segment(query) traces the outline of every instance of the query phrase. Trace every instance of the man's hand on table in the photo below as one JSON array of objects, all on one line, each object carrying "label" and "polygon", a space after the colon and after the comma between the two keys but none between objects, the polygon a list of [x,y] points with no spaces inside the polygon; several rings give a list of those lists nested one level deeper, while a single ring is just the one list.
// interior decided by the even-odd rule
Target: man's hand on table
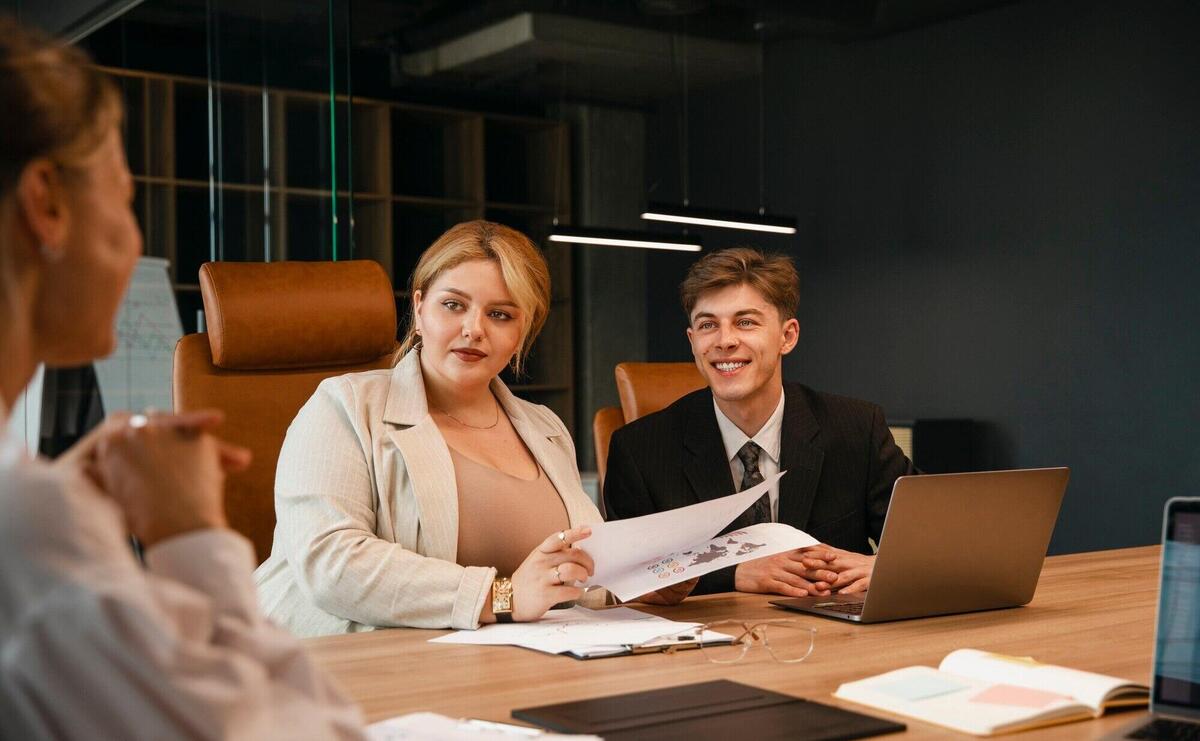
[{"label": "man's hand on table", "polygon": [[844,594],[864,593],[869,587],[875,557],[837,548],[823,544],[819,544],[798,550],[800,560],[811,577],[824,580],[832,591]]},{"label": "man's hand on table", "polygon": [[[813,569],[804,564],[804,550],[793,550],[771,556],[743,562],[736,566],[734,583],[737,591],[754,593],[777,594],[791,597],[822,596],[830,594],[831,584],[839,575],[831,570],[823,568]],[[820,555],[829,555],[825,550]]]}]

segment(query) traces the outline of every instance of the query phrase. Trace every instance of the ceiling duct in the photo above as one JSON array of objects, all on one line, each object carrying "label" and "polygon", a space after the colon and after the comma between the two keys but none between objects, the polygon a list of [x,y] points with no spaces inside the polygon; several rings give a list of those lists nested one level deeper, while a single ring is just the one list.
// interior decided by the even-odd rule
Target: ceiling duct
[{"label": "ceiling duct", "polygon": [[468,80],[481,89],[517,85],[528,91],[533,84],[573,97],[632,103],[641,103],[678,93],[682,49],[687,51],[689,84],[697,88],[757,75],[757,48],[755,44],[691,37],[683,45],[679,34],[595,20],[545,13],[523,12],[445,41],[429,49],[400,55],[398,68],[406,76],[428,80]]}]

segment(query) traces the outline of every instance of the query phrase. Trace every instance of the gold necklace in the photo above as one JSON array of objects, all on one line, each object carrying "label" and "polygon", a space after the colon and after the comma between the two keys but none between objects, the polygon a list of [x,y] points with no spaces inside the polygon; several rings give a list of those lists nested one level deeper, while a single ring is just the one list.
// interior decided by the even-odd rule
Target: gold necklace
[{"label": "gold necklace", "polygon": [[436,408],[439,412],[448,417],[462,426],[472,429],[481,430],[487,430],[495,428],[499,422],[500,410],[498,402],[495,403],[496,419],[489,425],[481,426],[472,425],[462,421],[444,409]]}]

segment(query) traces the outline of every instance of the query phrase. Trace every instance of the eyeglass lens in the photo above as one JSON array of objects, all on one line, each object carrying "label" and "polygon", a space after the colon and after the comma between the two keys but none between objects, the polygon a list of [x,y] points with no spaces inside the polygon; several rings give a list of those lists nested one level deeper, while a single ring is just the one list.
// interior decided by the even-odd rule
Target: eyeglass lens
[{"label": "eyeglass lens", "polygon": [[759,644],[767,648],[775,660],[785,663],[797,663],[804,660],[812,653],[815,642],[815,630],[793,621],[782,620],[751,624],[738,621],[725,621],[702,626],[698,637],[701,643],[701,649],[707,659],[716,663],[731,663],[740,660],[753,644]]}]

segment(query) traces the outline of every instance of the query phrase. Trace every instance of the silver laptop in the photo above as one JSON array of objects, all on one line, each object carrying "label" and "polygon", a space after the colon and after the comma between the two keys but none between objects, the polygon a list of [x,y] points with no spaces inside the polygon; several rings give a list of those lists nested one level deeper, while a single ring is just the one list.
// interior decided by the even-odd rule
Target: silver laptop
[{"label": "silver laptop", "polygon": [[1165,507],[1154,663],[1149,716],[1143,716],[1105,739],[1200,739],[1200,498],[1172,498]]},{"label": "silver laptop", "polygon": [[1069,477],[1069,468],[1054,468],[899,477],[895,482],[867,594],[773,600],[771,604],[789,609],[860,623],[869,623],[1020,606],[1032,600]]}]

